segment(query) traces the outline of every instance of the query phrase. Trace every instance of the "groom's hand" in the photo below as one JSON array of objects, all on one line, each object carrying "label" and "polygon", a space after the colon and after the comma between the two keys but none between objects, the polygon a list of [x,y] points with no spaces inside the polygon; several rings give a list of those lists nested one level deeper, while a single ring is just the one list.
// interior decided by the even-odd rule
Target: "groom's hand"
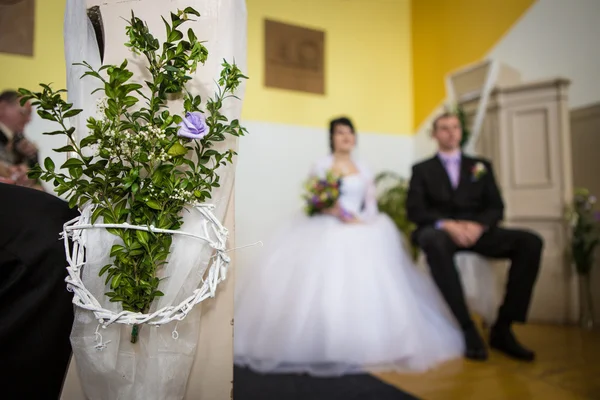
[{"label": "groom's hand", "polygon": [[441,228],[448,233],[451,238],[456,245],[463,248],[470,247],[470,240],[465,227],[462,222],[451,220],[442,221]]},{"label": "groom's hand", "polygon": [[476,222],[468,221],[460,221],[459,224],[461,225],[466,236],[467,237],[468,247],[475,245],[482,235],[485,229],[484,226]]}]

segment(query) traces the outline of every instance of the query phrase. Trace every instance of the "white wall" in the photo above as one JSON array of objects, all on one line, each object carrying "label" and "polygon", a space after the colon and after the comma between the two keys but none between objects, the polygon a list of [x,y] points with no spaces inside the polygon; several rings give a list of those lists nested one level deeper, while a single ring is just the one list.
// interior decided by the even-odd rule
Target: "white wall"
[{"label": "white wall", "polygon": [[[556,77],[563,77],[572,81],[569,90],[569,106],[575,108],[595,103],[600,101],[600,29],[600,0],[538,0],[511,28],[488,53],[485,58],[497,60],[518,70],[524,82],[533,81]],[[444,111],[441,104],[419,128],[415,137],[415,159],[419,159],[431,154],[435,147],[430,138],[430,125],[432,117]]]},{"label": "white wall", "polygon": [[[238,167],[236,174],[236,246],[242,246],[259,241],[267,242],[274,231],[286,220],[302,210],[301,196],[303,183],[313,162],[329,153],[327,129],[308,128],[304,127],[245,121],[249,135],[240,139]],[[357,155],[376,173],[387,169],[408,176],[414,153],[413,136],[365,133],[358,136],[358,148]],[[238,251],[237,266],[242,267],[253,261],[262,250],[259,246]]]},{"label": "white wall", "polygon": [[413,157],[415,161],[418,161],[434,154],[437,149],[437,145],[431,135],[431,125],[435,116],[440,114],[445,110],[441,105],[431,113],[427,120],[422,123],[417,130],[417,133],[413,136],[414,146],[414,152]]},{"label": "white wall", "polygon": [[600,101],[600,14],[600,0],[538,0],[498,43],[488,54],[489,58],[496,59],[513,67],[521,72],[523,80],[530,81],[559,76],[569,78],[572,82],[569,92],[569,103],[572,108]]}]

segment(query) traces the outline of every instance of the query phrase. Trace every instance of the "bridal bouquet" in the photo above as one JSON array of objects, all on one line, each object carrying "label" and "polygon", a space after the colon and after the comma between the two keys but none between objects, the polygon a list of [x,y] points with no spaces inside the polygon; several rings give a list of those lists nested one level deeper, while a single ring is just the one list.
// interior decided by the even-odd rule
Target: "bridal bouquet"
[{"label": "bridal bouquet", "polygon": [[321,213],[325,210],[333,207],[336,203],[340,195],[341,179],[329,171],[324,178],[314,177],[310,178],[305,184],[305,192],[303,197],[306,202],[305,210],[308,216],[312,216]]},{"label": "bridal bouquet", "polygon": [[[204,100],[185,89],[197,68],[207,60],[208,50],[190,28],[185,33],[179,28],[191,17],[200,15],[194,8],[186,8],[170,15],[170,22],[164,20],[167,40],[161,44],[150,32],[146,23],[132,13],[127,29],[128,47],[146,61],[149,78],[143,83],[132,81],[133,74],[125,61],[119,65],[105,65],[96,70],[86,62],[81,63],[87,70],[84,76],[94,77],[105,96],[98,104],[97,115],[87,120],[88,132],[77,133],[68,120],[82,112],[63,99],[61,90],[56,90],[42,83],[40,93],[21,89],[22,101],[31,101],[42,118],[56,123],[61,128],[46,135],[65,135],[68,144],[54,151],[74,155],[58,168],[49,157],[30,174],[31,178],[53,183],[57,194],[67,198],[70,206],[91,210],[91,225],[101,218],[104,224],[119,225],[106,230],[120,239],[110,250],[111,262],[98,271],[107,286],[105,295],[113,302],[120,304],[124,311],[141,314],[149,312],[152,301],[164,294],[159,290],[160,271],[169,256],[173,237],[170,233],[182,227],[184,207],[200,204],[211,198],[212,189],[220,186],[218,168],[232,162],[234,150],[217,151],[214,145],[225,140],[227,135],[242,136],[246,131],[237,120],[230,120],[220,112],[224,101],[232,96],[245,77],[235,64],[223,61],[217,91],[214,96]],[[180,96],[183,101],[183,114],[171,113],[167,104],[169,96]],[[131,340],[135,344],[138,327],[134,325]]]}]

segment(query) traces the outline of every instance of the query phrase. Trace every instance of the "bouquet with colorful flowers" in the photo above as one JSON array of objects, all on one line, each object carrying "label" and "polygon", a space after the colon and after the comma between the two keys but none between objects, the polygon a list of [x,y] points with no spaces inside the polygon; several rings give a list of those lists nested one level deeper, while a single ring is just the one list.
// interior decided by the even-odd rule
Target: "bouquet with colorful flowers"
[{"label": "bouquet with colorful flowers", "polygon": [[313,177],[308,180],[305,185],[305,192],[303,196],[306,202],[305,210],[307,215],[311,216],[322,213],[325,210],[334,207],[340,195],[341,179],[330,172],[324,177]]}]

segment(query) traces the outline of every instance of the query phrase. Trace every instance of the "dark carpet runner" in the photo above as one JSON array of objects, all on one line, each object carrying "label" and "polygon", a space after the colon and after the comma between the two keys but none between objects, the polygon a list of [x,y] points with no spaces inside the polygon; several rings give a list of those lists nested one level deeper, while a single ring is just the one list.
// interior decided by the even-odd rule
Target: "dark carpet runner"
[{"label": "dark carpet runner", "polygon": [[418,398],[387,384],[368,374],[350,375],[337,378],[318,378],[305,375],[296,375],[274,374],[265,375],[255,373],[248,369],[235,367],[233,396],[233,400],[418,400]]}]

